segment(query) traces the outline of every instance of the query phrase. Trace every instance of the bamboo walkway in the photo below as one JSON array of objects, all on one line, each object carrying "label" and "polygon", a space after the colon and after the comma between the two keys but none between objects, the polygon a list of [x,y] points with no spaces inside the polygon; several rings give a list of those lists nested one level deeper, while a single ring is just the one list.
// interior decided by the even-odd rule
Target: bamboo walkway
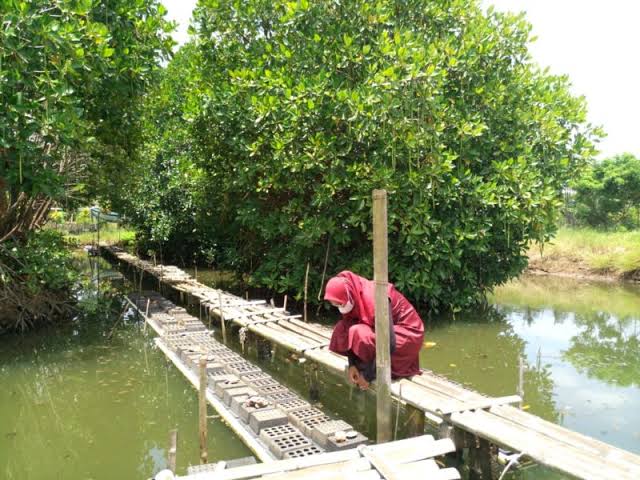
[{"label": "bamboo walkway", "polygon": [[[440,425],[440,431],[454,440],[457,448],[469,447],[468,433],[492,444],[518,452],[538,463],[580,479],[593,480],[611,479],[636,480],[640,478],[640,460],[639,456],[549,422],[509,405],[520,398],[516,396],[492,398],[466,388],[424,369],[421,375],[393,382],[392,393],[397,399],[424,412],[429,420]],[[211,288],[198,282],[179,268],[172,266],[155,265],[115,248],[104,248],[104,252],[120,262],[136,268],[156,278],[159,282],[176,290],[184,300],[194,299],[209,317],[223,324],[231,322],[277,344],[285,347],[340,374],[345,372],[347,364],[346,359],[329,351],[328,346],[331,330],[325,326],[301,321],[299,316],[291,315],[282,308],[273,307],[262,301],[249,301],[223,291]]]},{"label": "bamboo walkway", "polygon": [[[199,359],[205,356],[208,379],[206,399],[234,431],[263,463],[226,469],[226,462],[189,467],[189,474],[179,479],[202,480],[258,478],[269,475],[270,479],[306,478],[376,480],[382,478],[394,479],[412,472],[429,472],[432,479],[455,480],[461,477],[455,468],[440,468],[433,458],[456,450],[451,439],[434,440],[431,435],[381,446],[366,446],[369,440],[342,420],[332,419],[212,337],[211,333],[202,322],[155,292],[128,295],[127,301],[158,335],[154,342],[194,386],[198,386]],[[250,400],[258,396],[269,404],[261,407],[250,406]],[[337,440],[339,430],[345,434],[344,438]]]}]

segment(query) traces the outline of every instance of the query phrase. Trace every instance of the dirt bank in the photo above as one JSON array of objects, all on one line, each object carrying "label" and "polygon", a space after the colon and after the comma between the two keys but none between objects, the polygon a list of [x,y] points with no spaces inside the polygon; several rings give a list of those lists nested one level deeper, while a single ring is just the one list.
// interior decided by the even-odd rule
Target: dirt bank
[{"label": "dirt bank", "polygon": [[525,273],[536,275],[548,275],[578,279],[604,281],[609,282],[640,282],[640,270],[621,273],[614,270],[605,268],[601,269],[594,268],[581,259],[555,254],[542,254],[529,251],[529,265]]}]

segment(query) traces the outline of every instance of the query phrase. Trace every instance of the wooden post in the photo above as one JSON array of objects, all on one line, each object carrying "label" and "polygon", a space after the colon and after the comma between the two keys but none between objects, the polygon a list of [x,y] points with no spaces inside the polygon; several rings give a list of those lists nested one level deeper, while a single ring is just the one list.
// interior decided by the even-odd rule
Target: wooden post
[{"label": "wooden post", "polygon": [[175,473],[176,469],[177,444],[177,435],[178,433],[177,428],[169,431],[169,438],[168,461],[168,469]]},{"label": "wooden post", "polygon": [[144,324],[143,328],[143,332],[146,333],[148,320],[149,316],[150,300],[148,297],[146,307]]},{"label": "wooden post", "polygon": [[409,437],[413,437],[420,436],[424,435],[425,431],[425,415],[423,411],[407,404],[406,408],[409,415],[407,422],[407,433]]},{"label": "wooden post", "polygon": [[219,310],[221,323],[221,327],[224,345],[225,344],[227,343],[226,331],[226,328],[223,310],[222,305],[222,296],[220,291],[218,291],[219,306]]},{"label": "wooden post", "polygon": [[305,280],[304,289],[304,312],[303,310],[304,316],[303,314],[305,323],[306,322],[308,321],[307,314],[307,303],[308,283],[308,279],[310,264],[308,261],[306,268]]},{"label": "wooden post", "polygon": [[199,375],[200,382],[199,389],[199,429],[200,451],[200,460],[201,464],[206,464],[208,455],[207,454],[207,407],[206,398],[207,380],[206,371],[207,361],[205,356],[201,356],[199,360]]},{"label": "wooden post", "polygon": [[521,401],[518,403],[521,410],[523,406],[524,396],[524,366],[523,357],[519,355],[519,374],[518,393],[519,397],[520,395]]},{"label": "wooden post", "polygon": [[387,194],[385,190],[374,190],[372,195],[373,203],[373,253],[375,292],[375,318],[377,405],[376,411],[377,419],[377,443],[392,441],[392,402],[390,392],[391,377],[390,360],[389,307],[388,298],[388,256],[387,233]]},{"label": "wooden post", "polygon": [[286,314],[287,308],[287,303],[288,297],[285,293],[283,303],[283,309]]}]

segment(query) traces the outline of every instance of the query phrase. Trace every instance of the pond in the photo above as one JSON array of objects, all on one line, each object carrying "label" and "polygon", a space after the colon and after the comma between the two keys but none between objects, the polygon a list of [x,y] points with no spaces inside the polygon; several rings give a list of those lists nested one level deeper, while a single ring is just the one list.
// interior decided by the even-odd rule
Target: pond
[{"label": "pond", "polygon": [[547,277],[526,276],[497,289],[490,299],[492,308],[482,316],[467,315],[455,322],[443,323],[428,329],[427,340],[435,342],[437,346],[422,351],[422,365],[490,395],[509,395],[517,392],[519,356],[524,358],[524,403],[529,412],[576,431],[639,454],[640,446],[640,290],[637,286],[589,282]]},{"label": "pond", "polygon": [[[0,478],[27,480],[60,478],[66,480],[95,479],[146,479],[166,465],[166,454],[170,429],[178,428],[177,470],[184,472],[187,465],[199,463],[197,393],[178,371],[166,362],[163,354],[154,347],[152,331],[144,332],[135,321],[121,321],[113,328],[122,308],[115,299],[116,309],[101,305],[98,312],[84,314],[64,328],[50,328],[23,335],[0,335]],[[214,461],[251,455],[247,447],[218,419],[209,423],[209,459]],[[93,299],[84,297],[85,308]]]},{"label": "pond", "polygon": [[[131,319],[118,320],[121,307],[115,295],[113,309],[97,308],[94,314],[84,314],[67,327],[43,330],[24,336],[0,336],[0,477],[11,479],[63,478],[68,479],[147,478],[165,465],[169,429],[179,428],[178,472],[183,474],[188,464],[198,463],[197,395],[188,383],[153,345],[152,336]],[[427,321],[425,347],[421,353],[421,365],[488,395],[512,395],[518,390],[518,358],[524,358],[524,405],[531,413],[640,454],[640,350],[640,291],[637,287],[583,282],[545,277],[525,277],[495,290],[488,309],[458,316]],[[258,342],[249,342],[246,356],[306,397],[370,436],[374,433],[374,397],[348,387],[344,379],[319,371],[280,349],[265,356]],[[209,456],[212,461],[249,456],[249,451],[219,419],[209,421]],[[545,479],[562,477],[539,467],[507,478]],[[212,283],[225,281],[224,277],[200,271],[200,279]],[[321,320],[331,323],[337,316],[331,311]],[[404,419],[401,415],[397,434],[402,437]],[[317,377],[318,391],[310,388]],[[130,288],[126,282],[119,292]],[[84,292],[90,300],[91,288]]]}]

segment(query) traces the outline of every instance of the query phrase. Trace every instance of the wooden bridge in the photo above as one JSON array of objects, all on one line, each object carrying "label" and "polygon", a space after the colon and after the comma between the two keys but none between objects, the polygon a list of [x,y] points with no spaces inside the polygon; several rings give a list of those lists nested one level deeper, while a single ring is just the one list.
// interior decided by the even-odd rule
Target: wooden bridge
[{"label": "wooden bridge", "polygon": [[[461,477],[455,468],[441,468],[433,458],[456,451],[451,439],[436,440],[430,435],[380,445],[368,446],[368,439],[342,420],[332,419],[236,353],[212,337],[212,332],[197,318],[154,292],[144,292],[127,296],[128,302],[158,335],[154,343],[195,387],[199,388],[198,370],[202,369],[202,375],[207,377],[203,393],[208,402],[263,463],[230,468],[226,461],[189,467],[187,476],[174,478],[193,480],[234,480],[264,477],[286,479],[303,478],[364,480],[393,479],[428,473],[431,480],[457,480]],[[264,405],[259,407],[251,406],[250,400],[257,396],[264,400]],[[337,440],[338,430],[345,434],[341,440]]]},{"label": "wooden bridge", "polygon": [[[490,479],[487,467],[483,465],[481,451],[490,452],[496,445],[521,453],[526,458],[577,478],[599,480],[605,479],[636,480],[640,477],[640,457],[629,452],[567,429],[511,406],[514,397],[492,398],[463,387],[427,370],[423,370],[421,375],[393,382],[392,393],[397,399],[423,412],[427,419],[438,425],[441,436],[452,439],[457,449],[468,448],[471,459],[477,459],[477,467]],[[220,322],[224,331],[226,324],[232,323],[299,354],[340,374],[345,374],[347,363],[345,358],[334,354],[327,349],[331,331],[323,325],[303,322],[299,317],[261,301],[252,301],[203,285],[177,267],[156,265],[114,248],[105,248],[105,253],[120,262],[136,268],[154,277],[158,282],[179,292],[182,300],[200,305],[209,320]]]}]

